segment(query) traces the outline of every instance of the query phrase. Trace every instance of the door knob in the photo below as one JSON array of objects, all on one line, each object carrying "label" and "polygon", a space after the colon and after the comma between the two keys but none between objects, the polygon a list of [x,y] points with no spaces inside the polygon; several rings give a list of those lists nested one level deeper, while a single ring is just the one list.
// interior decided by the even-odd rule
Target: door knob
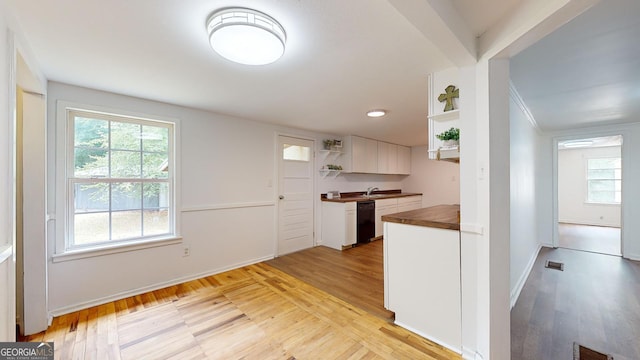
[{"label": "door knob", "polygon": [[280,195],[279,198],[281,200],[285,198],[284,195]]}]

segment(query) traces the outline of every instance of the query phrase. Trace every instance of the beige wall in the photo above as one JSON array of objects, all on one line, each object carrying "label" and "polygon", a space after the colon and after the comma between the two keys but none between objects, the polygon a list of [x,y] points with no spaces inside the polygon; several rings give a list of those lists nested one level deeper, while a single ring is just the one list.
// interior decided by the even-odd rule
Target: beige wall
[{"label": "beige wall", "polygon": [[402,184],[403,191],[408,192],[415,192],[423,194],[423,207],[426,207],[443,204],[460,204],[459,164],[444,161],[428,160],[427,146],[416,146],[411,148],[411,175],[404,180]]}]

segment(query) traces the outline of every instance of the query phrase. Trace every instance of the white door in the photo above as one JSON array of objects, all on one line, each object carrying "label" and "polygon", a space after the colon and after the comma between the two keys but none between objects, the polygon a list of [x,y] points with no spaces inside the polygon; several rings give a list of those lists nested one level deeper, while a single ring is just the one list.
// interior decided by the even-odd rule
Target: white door
[{"label": "white door", "polygon": [[281,255],[312,247],[314,243],[314,210],[313,191],[314,141],[284,136],[278,136],[279,175],[279,197],[278,244],[277,255]]}]

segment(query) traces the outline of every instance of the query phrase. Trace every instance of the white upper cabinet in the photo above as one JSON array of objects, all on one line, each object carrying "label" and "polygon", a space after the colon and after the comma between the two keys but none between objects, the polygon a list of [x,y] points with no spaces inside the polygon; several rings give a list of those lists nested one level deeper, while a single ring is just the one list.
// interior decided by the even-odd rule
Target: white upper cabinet
[{"label": "white upper cabinet", "polygon": [[398,145],[397,148],[397,174],[408,175],[411,173],[411,148],[409,147]]},{"label": "white upper cabinet", "polygon": [[345,170],[354,173],[393,174],[401,174],[410,175],[411,152],[410,148],[403,146],[352,135],[346,137],[344,144],[344,150],[347,155]]}]

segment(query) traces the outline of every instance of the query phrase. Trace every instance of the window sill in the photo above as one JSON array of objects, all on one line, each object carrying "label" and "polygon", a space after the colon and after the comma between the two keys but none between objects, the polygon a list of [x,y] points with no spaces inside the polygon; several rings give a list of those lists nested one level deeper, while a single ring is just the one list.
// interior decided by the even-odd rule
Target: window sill
[{"label": "window sill", "polygon": [[584,204],[586,205],[590,205],[607,206],[619,206],[622,204],[620,203],[615,203],[597,202],[593,202],[585,201]]},{"label": "window sill", "polygon": [[52,258],[53,263],[63,262],[113,254],[140,250],[149,248],[172,245],[182,243],[182,236],[172,236],[170,237],[148,240],[144,240],[133,243],[95,247],[87,249],[76,250],[72,250],[62,253],[53,255]]}]

